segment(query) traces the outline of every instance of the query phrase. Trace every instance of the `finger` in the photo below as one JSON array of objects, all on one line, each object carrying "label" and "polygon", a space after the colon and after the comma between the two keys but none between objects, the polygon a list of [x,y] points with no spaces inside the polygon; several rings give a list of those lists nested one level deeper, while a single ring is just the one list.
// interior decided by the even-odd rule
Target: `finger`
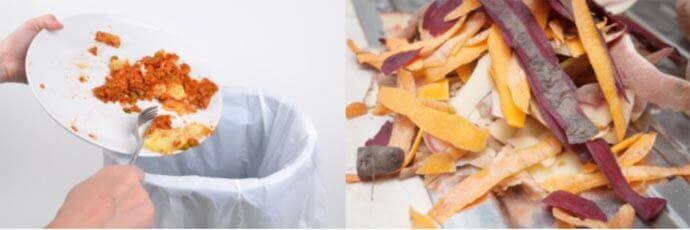
[{"label": "finger", "polygon": [[136,175],[138,183],[143,181],[145,177],[145,173],[139,168],[135,166],[125,166],[129,168],[129,170]]},{"label": "finger", "polygon": [[50,14],[45,16],[48,16],[48,23],[46,29],[50,31],[52,31],[59,30],[63,28],[63,25],[54,15]]},{"label": "finger", "polygon": [[141,189],[135,189],[130,192],[119,200],[116,209],[116,214],[108,227],[149,227],[153,224],[155,213],[155,208],[146,191],[140,188]]},{"label": "finger", "polygon": [[125,165],[110,165],[112,166],[107,166],[107,167],[112,174],[113,178],[119,180],[132,180],[138,182],[142,182],[144,178],[144,173],[142,170],[135,166]]},{"label": "finger", "polygon": [[139,206],[147,204],[150,200],[149,196],[145,189],[141,187],[131,187],[125,192],[121,193],[121,195],[116,197],[116,208],[118,211],[125,212],[131,209],[133,209]]},{"label": "finger", "polygon": [[142,186],[143,172],[139,169],[135,167],[126,165],[110,165],[102,169],[102,176],[104,180],[107,183],[107,187],[110,188],[112,194],[117,197],[121,196],[130,189]]},{"label": "finger", "polygon": [[130,210],[133,215],[128,219],[135,220],[132,227],[143,228],[147,228],[151,227],[154,223],[155,213],[155,207],[150,199],[146,199],[142,204],[131,210]]},{"label": "finger", "polygon": [[107,228],[147,228],[151,227],[154,223],[155,215],[155,208],[152,203],[148,201],[137,206],[131,209],[124,211],[117,211],[116,215],[104,226]]},{"label": "finger", "polygon": [[29,26],[29,29],[36,33],[40,32],[41,30],[46,29],[53,31],[56,30],[60,29],[64,26],[54,17],[56,16],[50,14],[46,15],[45,15],[31,19],[31,20],[27,21],[27,25]]}]

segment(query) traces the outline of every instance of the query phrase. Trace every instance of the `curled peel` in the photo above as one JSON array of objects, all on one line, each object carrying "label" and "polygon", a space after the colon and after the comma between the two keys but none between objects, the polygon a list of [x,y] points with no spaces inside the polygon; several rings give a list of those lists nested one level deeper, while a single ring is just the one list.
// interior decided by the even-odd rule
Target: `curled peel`
[{"label": "curled peel", "polygon": [[460,211],[487,193],[495,186],[505,179],[519,172],[532,165],[554,156],[561,151],[561,146],[555,138],[551,137],[546,137],[540,142],[530,147],[519,149],[515,149],[507,152],[505,156],[495,161],[477,173],[470,176],[454,186],[447,192],[439,200],[428,213],[437,222],[442,223],[452,215]]}]

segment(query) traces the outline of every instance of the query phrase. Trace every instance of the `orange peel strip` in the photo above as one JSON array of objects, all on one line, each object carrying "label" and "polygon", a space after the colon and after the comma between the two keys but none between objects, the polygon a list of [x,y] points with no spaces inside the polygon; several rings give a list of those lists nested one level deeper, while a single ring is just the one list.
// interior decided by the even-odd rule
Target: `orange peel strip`
[{"label": "orange peel strip", "polygon": [[458,22],[454,25],[447,31],[441,35],[427,40],[418,41],[420,42],[410,44],[411,48],[405,50],[410,50],[422,48],[419,54],[422,57],[426,57],[428,56],[441,45],[443,44],[460,30],[464,22],[463,20],[458,20]]},{"label": "orange peel strip", "polygon": [[379,102],[378,101],[371,113],[376,116],[384,116],[390,113],[391,111]]},{"label": "orange peel strip", "polygon": [[442,223],[452,215],[458,212],[488,192],[503,180],[521,171],[530,166],[557,155],[561,151],[561,147],[558,141],[553,137],[547,137],[542,141],[530,147],[512,150],[499,160],[495,161],[477,173],[471,175],[456,185],[443,195],[428,213],[437,222]]},{"label": "orange peel strip", "polygon": [[633,207],[629,204],[624,204],[626,205],[621,206],[615,215],[609,220],[608,225],[609,228],[631,228],[634,222],[635,218],[635,212]]},{"label": "orange peel strip", "polygon": [[483,42],[477,45],[464,47],[459,50],[457,54],[452,55],[447,59],[446,63],[440,66],[435,67],[431,67],[424,69],[424,74],[427,82],[434,82],[444,78],[447,74],[452,72],[461,66],[472,62],[478,59],[487,49],[487,42]]},{"label": "orange peel strip", "polygon": [[627,123],[624,115],[622,106],[618,91],[615,82],[616,73],[614,65],[606,48],[598,29],[596,27],[587,4],[586,0],[571,0],[572,4],[573,12],[578,33],[585,51],[594,71],[600,87],[608,104],[611,115],[614,125],[614,130],[618,141],[623,140],[625,135]]},{"label": "orange peel strip", "polygon": [[386,38],[385,41],[385,45],[388,50],[394,50],[400,48],[398,47],[403,47],[410,44],[409,43],[407,40],[408,39],[400,38]]},{"label": "orange peel strip", "polygon": [[566,23],[566,22],[560,19],[554,19],[548,23],[548,27],[553,34],[556,39],[561,42],[565,42],[564,30]]},{"label": "orange peel strip", "polygon": [[640,136],[638,140],[634,143],[620,156],[618,158],[619,165],[622,167],[634,165],[646,157],[653,147],[657,136],[657,134],[653,132]]},{"label": "orange peel strip", "polygon": [[578,57],[583,54],[585,53],[584,47],[579,38],[566,38],[565,40],[565,44],[567,49],[572,57]]},{"label": "orange peel strip", "polygon": [[413,75],[410,71],[403,69],[401,69],[398,74],[398,86],[412,93],[415,93],[417,89],[416,88],[416,84],[415,79]]},{"label": "orange peel strip", "polygon": [[[573,193],[577,193],[602,186],[607,185],[608,181],[602,172],[595,172],[594,173],[569,175],[561,177],[551,178],[545,181],[541,185],[541,187],[550,192],[558,190],[565,190]],[[629,183],[632,182],[647,181],[659,179],[674,175],[679,176],[686,176],[690,175],[690,164],[679,168],[671,168],[651,166],[633,166],[623,167],[622,170],[624,176]]]},{"label": "orange peel strip", "polygon": [[446,101],[450,98],[449,87],[449,83],[447,79],[444,79],[437,82],[432,83],[428,84],[422,86],[417,89],[416,96],[421,99],[426,99]]},{"label": "orange peel strip", "polygon": [[477,9],[482,6],[478,0],[464,0],[461,4],[461,5],[457,7],[445,16],[444,19],[446,21],[450,21],[461,17],[466,15],[471,12]]},{"label": "orange peel strip", "polygon": [[[407,51],[421,49],[419,56],[426,57],[436,50],[439,46],[443,44],[460,29],[463,23],[460,20],[445,32],[443,34],[433,38],[407,44],[401,44],[392,50],[389,50],[380,54],[376,54],[366,51],[361,50],[352,40],[348,40],[348,47],[355,53],[358,64],[366,64],[380,70],[383,63],[389,56],[402,52]],[[417,64],[417,69],[422,64]],[[414,65],[415,63],[410,64]],[[414,67],[410,69],[414,69]]]},{"label": "orange peel strip", "polygon": [[367,108],[366,104],[359,102],[354,102],[349,104],[348,104],[346,108],[346,118],[349,119],[355,118],[363,115],[367,113]]},{"label": "orange peel strip", "polygon": [[554,217],[556,219],[575,226],[582,226],[592,228],[605,228],[608,226],[607,223],[602,221],[590,219],[582,219],[578,217],[571,215],[568,213],[558,208],[553,207],[555,208],[552,208],[552,214]]},{"label": "orange peel strip", "polygon": [[[454,52],[457,47],[461,47],[474,35],[478,32],[485,23],[487,21],[487,17],[482,13],[473,14],[469,19],[467,19],[462,28],[457,34],[450,38],[430,55],[424,59],[424,67],[430,67],[443,65],[446,61],[448,57]],[[465,18],[464,17],[459,20],[464,22]]]},{"label": "orange peel strip", "polygon": [[455,71],[458,76],[463,83],[466,83],[469,79],[476,64],[476,62],[472,62],[459,66]]},{"label": "orange peel strip", "polygon": [[641,133],[638,133],[634,135],[629,137],[622,141],[614,145],[611,149],[611,150],[613,153],[617,153],[629,147],[639,139],[642,135]]},{"label": "orange peel strip", "polygon": [[360,64],[366,64],[371,66],[379,70],[380,70],[382,64],[385,59],[385,58],[379,55],[366,51],[362,50],[352,39],[347,39],[347,43],[348,47],[351,51],[356,57],[357,62]]},{"label": "orange peel strip", "polygon": [[514,102],[508,86],[508,79],[510,75],[510,68],[512,56],[512,52],[510,48],[503,40],[500,29],[497,25],[492,25],[488,40],[488,49],[491,60],[491,67],[490,76],[492,77],[494,85],[498,93],[501,110],[507,122],[510,126],[519,128],[524,127],[526,117],[526,113],[517,107]]},{"label": "orange peel strip", "polygon": [[511,96],[512,96],[513,101],[518,108],[525,113],[529,113],[529,108],[531,97],[531,90],[527,78],[526,74],[520,65],[516,55],[512,55],[509,69],[509,73],[507,81],[507,85]]},{"label": "orange peel strip", "polygon": [[459,159],[467,153],[466,151],[458,150],[460,149],[456,149],[452,148],[454,149],[450,150],[450,153],[453,158],[453,160],[457,161]]},{"label": "orange peel strip", "polygon": [[[471,46],[476,45],[487,40],[489,33],[489,29],[486,29],[476,34],[465,43],[465,46]],[[454,51],[456,51],[455,48]],[[459,51],[459,46],[458,49]]]},{"label": "orange peel strip", "polygon": [[346,173],[345,175],[345,179],[346,183],[356,183],[361,182],[360,178],[357,175],[353,174]]},{"label": "orange peel strip", "polygon": [[417,229],[432,229],[439,228],[439,226],[433,219],[428,216],[423,214],[416,211],[411,207],[410,206],[409,211],[410,219],[412,228]]},{"label": "orange peel strip", "polygon": [[594,172],[598,170],[598,166],[596,164],[589,162],[588,162],[582,166],[581,171],[581,172],[586,174]]},{"label": "orange peel strip", "polygon": [[357,53],[355,53],[355,55],[358,63],[361,64],[365,64],[375,68],[378,70],[380,70],[383,63],[385,59],[380,55],[375,54],[367,51],[361,51]]},{"label": "orange peel strip", "polygon": [[[414,139],[416,127],[414,123],[407,117],[401,114],[396,114],[393,126],[390,140],[388,146],[401,148],[404,152],[408,152],[410,150],[412,143]],[[398,75],[398,85],[400,88],[412,93],[416,91],[415,79],[410,71],[401,70]]]},{"label": "orange peel strip", "polygon": [[354,54],[361,52],[361,50],[352,39],[347,39],[347,42],[346,40],[349,50],[350,48],[351,52],[356,53]]},{"label": "orange peel strip", "polygon": [[413,122],[423,130],[440,139],[449,142],[454,146],[461,149],[477,152],[482,150],[486,147],[486,143],[488,136],[487,132],[478,128],[467,120],[457,115],[445,113],[425,106],[420,102],[410,93],[402,89],[390,87],[381,87],[379,93],[378,99],[384,106],[397,113],[405,115]]},{"label": "orange peel strip", "polygon": [[416,174],[421,175],[436,174],[451,173],[456,171],[455,162],[451,153],[449,152],[440,152],[438,153],[434,153],[422,161],[419,168],[415,172]]},{"label": "orange peel strip", "polygon": [[437,110],[440,111],[451,114],[455,114],[456,113],[454,108],[445,102],[438,101],[434,100],[421,98],[420,101],[423,105]]},{"label": "orange peel strip", "polygon": [[422,141],[423,131],[421,130],[419,130],[410,149],[404,159],[404,162],[402,166],[403,168],[410,164],[415,157],[416,153],[417,152]]},{"label": "orange peel strip", "polygon": [[[461,48],[465,46],[470,46],[466,44],[475,37],[474,35],[478,34],[483,26],[485,25],[488,20],[486,15],[482,12],[479,12],[472,15],[469,19],[466,25],[458,36],[462,35],[461,39],[463,41],[456,44],[450,44],[447,48],[451,48],[448,50],[452,55],[457,54]],[[475,44],[479,43],[482,41],[476,42],[475,40]]]}]

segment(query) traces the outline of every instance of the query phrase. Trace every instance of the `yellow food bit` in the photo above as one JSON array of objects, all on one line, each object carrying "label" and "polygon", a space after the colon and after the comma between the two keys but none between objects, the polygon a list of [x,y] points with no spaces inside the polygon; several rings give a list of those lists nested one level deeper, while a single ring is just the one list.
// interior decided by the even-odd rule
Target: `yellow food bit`
[{"label": "yellow food bit", "polygon": [[154,129],[149,132],[144,142],[144,147],[152,151],[161,153],[167,155],[179,150],[185,150],[191,147],[197,146],[200,140],[208,136],[212,133],[212,130],[206,126],[198,123],[193,123],[183,127],[167,129]]}]

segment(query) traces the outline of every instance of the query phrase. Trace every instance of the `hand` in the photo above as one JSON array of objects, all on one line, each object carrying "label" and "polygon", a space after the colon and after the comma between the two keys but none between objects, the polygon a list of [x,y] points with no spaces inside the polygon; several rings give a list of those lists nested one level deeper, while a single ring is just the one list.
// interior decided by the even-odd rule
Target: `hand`
[{"label": "hand", "polygon": [[0,83],[5,82],[17,82],[26,83],[25,63],[26,53],[31,42],[34,38],[41,30],[46,29],[53,31],[61,29],[64,26],[52,15],[44,15],[39,17],[28,20],[0,43]]},{"label": "hand", "polygon": [[123,166],[117,165],[103,168],[91,177],[72,188],[55,218],[47,227],[54,228],[135,228],[149,227],[153,224],[154,208],[148,194],[141,185],[144,175],[141,170],[133,166]]}]

